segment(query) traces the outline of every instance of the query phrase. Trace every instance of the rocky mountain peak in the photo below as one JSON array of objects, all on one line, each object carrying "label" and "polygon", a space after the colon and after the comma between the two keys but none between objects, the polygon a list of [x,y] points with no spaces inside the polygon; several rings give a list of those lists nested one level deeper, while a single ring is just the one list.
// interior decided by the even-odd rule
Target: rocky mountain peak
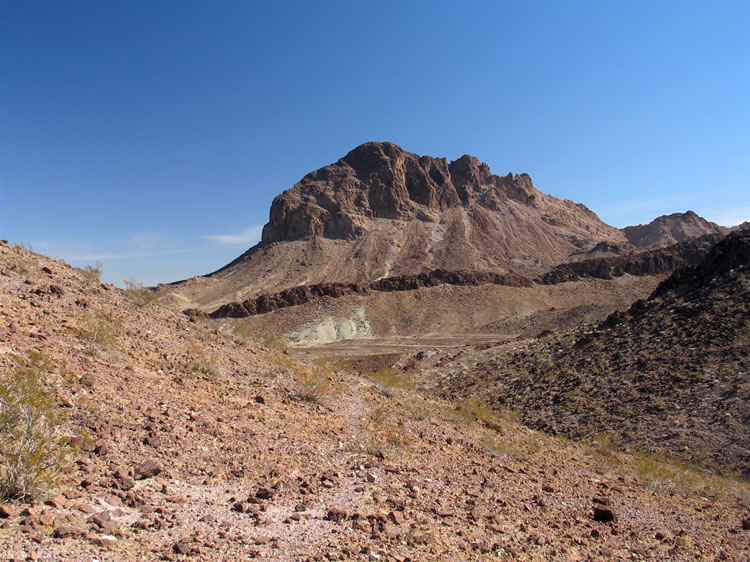
[{"label": "rocky mountain peak", "polygon": [[706,220],[689,210],[683,213],[676,213],[661,216],[646,224],[625,227],[623,231],[629,242],[640,248],[658,248],[665,247],[707,234],[714,234],[723,235],[727,234],[728,229]]},{"label": "rocky mountain peak", "polygon": [[454,161],[409,153],[391,142],[367,142],[357,147],[335,163],[310,173],[292,188],[279,195],[272,204],[270,219],[263,232],[263,243],[295,240],[312,237],[355,239],[365,231],[365,219],[418,220],[435,221],[435,214],[451,208],[466,207],[477,204],[491,209],[496,208],[503,199],[512,199],[532,205],[538,194],[527,174],[494,176],[487,164],[470,155],[465,155]]}]

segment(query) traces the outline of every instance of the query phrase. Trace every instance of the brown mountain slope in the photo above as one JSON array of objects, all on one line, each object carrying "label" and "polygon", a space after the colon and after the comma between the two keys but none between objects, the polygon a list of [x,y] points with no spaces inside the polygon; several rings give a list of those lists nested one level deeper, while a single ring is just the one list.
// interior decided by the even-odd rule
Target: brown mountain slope
[{"label": "brown mountain slope", "polygon": [[487,166],[468,154],[455,161],[412,154],[393,144],[369,142],[359,146],[337,162],[311,173],[274,200],[262,242],[216,273],[180,284],[174,289],[184,307],[211,311],[228,302],[240,302],[264,293],[273,293],[302,284],[373,282],[384,277],[413,275],[432,270],[510,272],[532,277],[602,242],[615,247],[630,247],[622,232],[601,222],[595,214],[583,206],[538,192],[528,175],[493,176]]},{"label": "brown mountain slope", "polygon": [[517,408],[526,424],[549,432],[583,437],[607,433],[623,447],[664,452],[691,460],[731,467],[750,477],[750,233],[746,232],[729,236],[716,245],[702,265],[680,269],[658,287],[647,301],[639,301],[626,312],[614,314],[596,329],[540,339],[524,348],[490,350],[441,367],[427,380],[445,396],[480,395],[495,404]]},{"label": "brown mountain slope", "polygon": [[654,558],[747,560],[750,548],[747,487],[731,481],[662,464],[658,473],[625,455],[562,442],[518,426],[468,402],[460,407],[421,396],[397,380],[365,378],[291,360],[285,353],[264,348],[152,304],[148,294],[123,292],[69,266],[0,242],[0,381],[6,382],[15,368],[11,355],[26,358],[41,353],[48,366],[36,368],[43,387],[66,416],[59,434],[73,438],[73,451],[59,483],[47,497],[38,492],[31,506],[13,502],[0,503],[0,551],[8,559],[77,560],[244,560],[254,558],[281,560],[459,560],[570,559],[633,559]]},{"label": "brown mountain slope", "polygon": [[646,225],[629,226],[622,229],[628,241],[637,247],[650,249],[667,247],[687,240],[705,235],[726,235],[730,230],[706,220],[691,211],[661,216]]},{"label": "brown mountain slope", "polygon": [[[396,336],[457,336],[469,334],[496,334],[508,337],[537,335],[541,330],[558,330],[571,328],[584,319],[591,321],[602,320],[612,312],[626,307],[649,294],[663,277],[679,267],[700,262],[720,238],[709,235],[670,247],[611,257],[590,259],[559,265],[533,281],[516,275],[485,272],[434,271],[416,275],[386,278],[366,284],[329,283],[313,285],[302,285],[272,294],[265,294],[240,302],[228,303],[211,312],[211,318],[241,318],[246,328],[257,333],[275,333],[295,346],[316,346],[343,339],[358,338],[392,338]],[[373,351],[377,350],[378,343],[373,341]],[[358,347],[367,342],[352,342]],[[186,310],[191,315],[198,311]]]}]

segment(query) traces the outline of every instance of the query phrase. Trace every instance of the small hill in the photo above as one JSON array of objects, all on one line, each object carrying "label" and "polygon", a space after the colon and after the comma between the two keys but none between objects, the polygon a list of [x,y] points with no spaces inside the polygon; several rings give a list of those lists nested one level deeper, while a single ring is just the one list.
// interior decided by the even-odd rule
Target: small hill
[{"label": "small hill", "polygon": [[714,247],[702,264],[679,269],[657,287],[648,300],[636,302],[628,311],[615,313],[595,329],[583,328],[565,334],[545,337],[531,343],[490,350],[440,367],[430,380],[443,396],[480,396],[495,405],[517,409],[526,425],[552,433],[584,438],[605,434],[626,449],[655,451],[718,467],[729,467],[750,477],[750,254],[750,233],[746,231],[730,235]]},{"label": "small hill", "polygon": [[[572,555],[595,559],[668,558],[746,560],[750,551],[749,490],[740,483],[662,463],[658,474],[626,455],[558,440],[523,427],[475,402],[454,403],[428,398],[412,389],[409,380],[384,372],[367,377],[344,372],[324,360],[313,363],[296,362],[285,351],[255,344],[241,328],[170,312],[158,303],[169,296],[145,290],[122,291],[98,281],[96,269],[82,271],[0,241],[0,387],[13,381],[23,364],[62,417],[53,444],[70,452],[58,481],[49,490],[38,489],[25,501],[0,500],[0,551],[9,559],[72,560],[243,560],[257,558],[280,560],[418,560],[559,559]],[[0,453],[0,473],[5,476],[7,450]],[[9,423],[5,404],[0,419]]]},{"label": "small hill", "polygon": [[725,235],[729,232],[728,228],[722,227],[699,216],[692,211],[688,211],[684,213],[677,213],[661,216],[645,225],[629,226],[622,229],[628,241],[637,247],[650,249],[667,247],[694,238],[706,235]]}]

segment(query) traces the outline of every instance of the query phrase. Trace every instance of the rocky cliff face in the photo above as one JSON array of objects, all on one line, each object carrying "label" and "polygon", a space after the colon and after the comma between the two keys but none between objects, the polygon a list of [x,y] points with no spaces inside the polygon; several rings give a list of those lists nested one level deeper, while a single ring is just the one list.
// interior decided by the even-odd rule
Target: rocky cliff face
[{"label": "rocky cliff face", "polygon": [[661,216],[646,225],[628,226],[622,230],[630,243],[640,248],[662,248],[704,235],[726,235],[730,230],[706,220],[691,211]]},{"label": "rocky cliff face", "polygon": [[261,243],[209,277],[183,286],[180,294],[186,298],[185,308],[195,307],[207,312],[229,302],[241,302],[265,293],[276,293],[296,286],[328,283],[367,284],[382,278],[415,275],[436,270],[511,273],[533,278],[576,254],[595,248],[632,248],[621,231],[606,224],[584,206],[545,195],[535,188],[527,174],[494,176],[487,165],[468,154],[454,161],[412,154],[391,143],[368,142],[356,148],[339,161],[311,173],[274,200]]},{"label": "rocky cliff face", "polygon": [[511,199],[533,207],[539,194],[527,174],[500,176],[492,175],[488,166],[472,156],[465,155],[455,161],[412,154],[391,143],[368,142],[356,148],[337,162],[309,174],[291,189],[278,196],[272,204],[269,223],[264,228],[262,242],[267,243],[296,240],[308,237],[323,236],[330,238],[356,238],[366,231],[365,219],[418,220],[435,223],[443,211],[476,203],[488,209],[497,209],[505,200]]}]

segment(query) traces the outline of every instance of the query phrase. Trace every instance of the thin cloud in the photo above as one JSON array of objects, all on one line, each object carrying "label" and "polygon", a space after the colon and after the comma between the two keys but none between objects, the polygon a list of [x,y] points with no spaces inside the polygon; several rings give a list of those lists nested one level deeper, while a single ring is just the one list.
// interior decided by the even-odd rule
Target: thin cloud
[{"label": "thin cloud", "polygon": [[205,236],[206,239],[225,245],[245,245],[254,244],[260,241],[262,233],[263,225],[252,225],[235,234],[218,234]]},{"label": "thin cloud", "polygon": [[171,255],[201,253],[206,253],[212,251],[208,248],[184,248],[161,251],[110,252],[95,252],[80,254],[74,254],[60,253],[61,257],[67,261],[75,262],[99,260],[120,260],[167,256]]},{"label": "thin cloud", "polygon": [[746,221],[750,221],[750,205],[726,209],[708,209],[701,211],[696,210],[697,213],[705,218],[722,226],[731,227],[742,223]]}]

